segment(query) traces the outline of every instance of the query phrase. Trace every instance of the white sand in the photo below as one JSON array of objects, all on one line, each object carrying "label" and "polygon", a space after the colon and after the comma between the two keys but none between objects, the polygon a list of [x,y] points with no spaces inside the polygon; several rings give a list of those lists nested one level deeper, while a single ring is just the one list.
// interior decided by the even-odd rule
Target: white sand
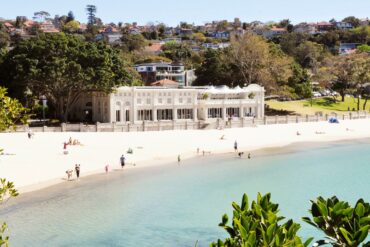
[{"label": "white sand", "polygon": [[[26,133],[0,133],[0,147],[4,148],[4,153],[13,155],[0,155],[0,177],[14,182],[16,187],[22,192],[32,191],[60,182],[65,182],[66,175],[65,171],[73,168],[76,163],[81,164],[81,176],[104,172],[105,165],[109,164],[111,169],[120,169],[120,155],[125,154],[127,164],[125,169],[136,169],[141,167],[158,165],[170,162],[177,162],[177,157],[180,153],[182,159],[193,157],[197,155],[198,147],[202,156],[202,150],[209,151],[213,154],[232,152],[235,139],[238,143],[239,151],[247,152],[258,149],[270,147],[280,147],[299,142],[317,142],[366,138],[370,138],[370,119],[359,120],[343,121],[339,124],[330,124],[326,122],[274,125],[220,130],[187,130],[177,131],[114,133],[81,133],[77,132],[53,133],[36,133],[32,139],[28,139]],[[68,141],[69,137],[80,140],[83,146],[68,146],[69,155],[63,155],[63,143]],[[135,151],[132,155],[125,153],[130,147]],[[316,134],[317,130],[326,134]],[[224,134],[225,140],[219,140]],[[298,130],[301,135],[297,135]]]}]

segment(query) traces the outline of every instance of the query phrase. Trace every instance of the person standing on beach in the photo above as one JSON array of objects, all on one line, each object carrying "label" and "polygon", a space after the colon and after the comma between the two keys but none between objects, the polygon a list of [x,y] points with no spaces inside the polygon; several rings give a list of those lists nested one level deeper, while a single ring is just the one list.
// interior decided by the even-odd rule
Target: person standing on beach
[{"label": "person standing on beach", "polygon": [[236,153],[238,150],[238,144],[236,140],[234,143],[234,149]]},{"label": "person standing on beach", "polygon": [[124,168],[125,164],[125,158],[123,154],[120,158],[121,168]]},{"label": "person standing on beach", "polygon": [[181,158],[179,154],[178,156],[178,164],[180,164],[181,160]]},{"label": "person standing on beach", "polygon": [[80,173],[80,164],[76,164],[75,166],[75,170],[77,178],[78,179],[79,179]]},{"label": "person standing on beach", "polygon": [[109,165],[108,163],[105,167],[105,169],[106,175],[109,171]]}]

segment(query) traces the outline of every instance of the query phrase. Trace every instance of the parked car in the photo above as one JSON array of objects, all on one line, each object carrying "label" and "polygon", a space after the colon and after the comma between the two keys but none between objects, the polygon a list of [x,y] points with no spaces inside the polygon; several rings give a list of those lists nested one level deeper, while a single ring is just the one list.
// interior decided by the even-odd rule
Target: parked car
[{"label": "parked car", "polygon": [[313,94],[313,97],[321,97],[322,96],[321,93],[317,92],[313,92],[312,96]]}]

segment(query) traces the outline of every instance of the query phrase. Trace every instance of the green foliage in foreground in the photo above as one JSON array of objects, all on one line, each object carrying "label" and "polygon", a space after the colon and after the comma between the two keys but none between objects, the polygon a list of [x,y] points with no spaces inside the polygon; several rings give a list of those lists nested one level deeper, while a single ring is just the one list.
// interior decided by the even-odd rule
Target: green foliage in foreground
[{"label": "green foliage in foreground", "polygon": [[19,101],[15,99],[13,99],[7,96],[7,90],[4,88],[0,87],[0,131],[2,131],[6,130],[10,127],[15,127],[15,123],[19,122],[26,123],[26,122],[28,118],[27,109],[23,107],[21,103],[17,102]]},{"label": "green foliage in foreground", "polygon": [[252,201],[250,209],[247,195],[244,193],[241,205],[240,206],[234,202],[232,203],[233,209],[233,219],[230,227],[227,225],[228,221],[228,217],[226,214],[222,217],[222,221],[219,225],[227,231],[230,236],[224,240],[219,240],[209,246],[214,247],[248,247],[261,246],[279,247],[283,246],[288,247],[299,247],[308,246],[312,239],[309,239],[303,244],[301,237],[297,236],[300,225],[289,220],[282,224],[280,222],[285,218],[278,215],[278,204],[275,204],[270,201],[271,195],[269,194],[264,195],[258,194],[257,201]]},{"label": "green foliage in foreground", "polygon": [[[233,212],[232,224],[227,226],[229,219],[226,213],[222,218],[222,222],[218,225],[226,230],[229,235],[225,240],[219,240],[210,244],[210,247],[297,247],[307,247],[314,238],[310,238],[302,243],[302,238],[297,235],[300,225],[289,220],[284,223],[279,223],[285,218],[278,215],[278,204],[275,204],[270,201],[271,196],[270,193],[263,196],[259,193],[257,197],[257,201],[253,201],[249,207],[248,197],[244,193],[241,205],[232,202]],[[319,246],[329,244],[335,247],[356,247],[366,240],[370,229],[370,204],[361,199],[358,200],[355,207],[351,207],[348,202],[341,201],[336,196],[326,199],[318,196],[317,201],[311,201],[312,205],[310,212],[314,218],[302,217],[303,221],[313,226],[322,231],[326,234],[328,240],[319,240],[315,242],[313,246]],[[370,241],[362,244],[363,247],[370,247]]]},{"label": "green foliage in foreground", "polygon": [[[14,184],[11,182],[7,181],[4,179],[0,179],[0,205],[12,197],[14,197],[18,196],[18,192],[17,191],[14,187]],[[0,247],[3,246],[7,247],[8,245],[8,243],[9,237],[4,235],[5,231],[6,231],[7,227],[6,223],[2,223],[0,226]]]},{"label": "green foliage in foreground", "polygon": [[[311,220],[308,216],[303,218],[304,221],[317,228],[325,233],[333,246],[338,247],[353,247],[358,246],[367,238],[370,227],[370,204],[363,201],[363,199],[358,200],[355,207],[351,207],[348,202],[340,201],[335,195],[334,197],[327,199],[321,197],[317,197],[317,201],[311,201],[312,206],[310,211],[313,217]],[[362,245],[365,246],[370,246],[370,241]],[[324,242],[323,240],[318,242]]]}]

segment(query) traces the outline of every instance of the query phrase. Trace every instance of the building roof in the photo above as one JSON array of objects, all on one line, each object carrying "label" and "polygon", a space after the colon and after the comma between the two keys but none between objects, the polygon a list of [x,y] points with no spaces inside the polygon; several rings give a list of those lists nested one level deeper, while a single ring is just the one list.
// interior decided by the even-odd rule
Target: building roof
[{"label": "building roof", "polygon": [[161,50],[162,46],[161,43],[152,43],[152,45],[145,47],[145,50],[149,52],[157,53],[161,51],[162,49]]},{"label": "building roof", "polygon": [[157,81],[150,84],[152,86],[177,86],[178,84],[179,83],[168,79],[163,79],[158,81]]}]

